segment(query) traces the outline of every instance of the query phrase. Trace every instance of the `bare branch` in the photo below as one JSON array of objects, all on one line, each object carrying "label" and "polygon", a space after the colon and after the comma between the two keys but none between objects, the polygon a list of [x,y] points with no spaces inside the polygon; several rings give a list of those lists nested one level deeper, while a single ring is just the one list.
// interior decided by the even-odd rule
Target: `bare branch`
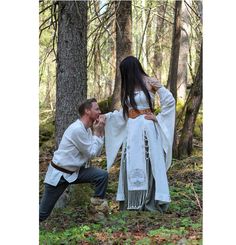
[{"label": "bare branch", "polygon": [[56,20],[47,26],[41,29],[40,30],[39,39],[41,36],[42,32],[46,29],[51,28],[49,27],[54,26],[55,21],[57,23],[58,18],[57,20],[56,18]]},{"label": "bare branch", "polygon": [[151,9],[150,8],[147,16],[147,18],[144,29],[141,41],[140,49],[139,52],[138,59],[140,59],[142,47],[143,46],[143,42],[147,27],[147,26],[149,22],[150,14]]},{"label": "bare branch", "polygon": [[39,29],[41,29],[44,24],[48,22],[46,21],[49,21],[51,18],[51,14],[49,17],[45,19],[41,25],[40,24]]},{"label": "bare branch", "polygon": [[[101,20],[96,8],[95,1],[94,2],[94,7],[95,13],[101,25],[105,30],[106,32],[107,30],[108,35],[112,37],[110,31],[108,29],[108,27],[107,29],[104,23],[106,23]],[[110,15],[109,19],[111,17]]]},{"label": "bare branch", "polygon": [[53,4],[49,5],[39,12],[39,15],[46,11],[47,9],[53,6]]},{"label": "bare branch", "polygon": [[201,19],[201,15],[200,17],[193,8],[184,0],[184,2],[188,8],[190,8],[195,15],[200,19]]}]

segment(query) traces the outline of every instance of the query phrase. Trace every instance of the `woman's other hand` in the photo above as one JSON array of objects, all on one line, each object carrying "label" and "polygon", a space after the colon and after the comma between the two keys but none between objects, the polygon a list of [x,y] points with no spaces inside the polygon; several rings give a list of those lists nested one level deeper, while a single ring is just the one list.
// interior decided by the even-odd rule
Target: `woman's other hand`
[{"label": "woman's other hand", "polygon": [[149,114],[145,114],[144,118],[148,120],[154,120],[152,121],[157,122],[156,116],[152,113],[147,113]]}]

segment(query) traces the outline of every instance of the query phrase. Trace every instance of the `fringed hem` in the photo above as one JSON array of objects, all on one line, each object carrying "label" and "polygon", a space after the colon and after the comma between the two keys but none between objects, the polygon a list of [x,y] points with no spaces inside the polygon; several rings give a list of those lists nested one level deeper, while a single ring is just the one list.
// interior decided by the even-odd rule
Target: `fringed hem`
[{"label": "fringed hem", "polygon": [[127,204],[128,204],[127,208],[128,210],[131,209],[140,209],[143,205],[145,201],[147,195],[147,191],[143,190],[144,191],[128,191],[128,200]]}]

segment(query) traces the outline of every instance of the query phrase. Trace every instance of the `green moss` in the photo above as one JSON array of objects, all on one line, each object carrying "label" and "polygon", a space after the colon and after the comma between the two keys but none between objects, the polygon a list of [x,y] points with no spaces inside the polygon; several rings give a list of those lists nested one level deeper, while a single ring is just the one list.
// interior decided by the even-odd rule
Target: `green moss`
[{"label": "green moss", "polygon": [[75,206],[79,206],[83,207],[88,205],[90,203],[90,199],[92,196],[94,191],[93,190],[91,187],[91,185],[87,183],[81,183],[78,185],[73,185],[72,189],[71,187],[72,192],[70,196],[71,197],[70,204],[70,205]]},{"label": "green moss", "polygon": [[178,99],[177,102],[176,106],[176,110],[177,116],[179,116],[183,109],[185,104],[185,101]]},{"label": "green moss", "polygon": [[203,122],[203,118],[202,114],[198,114],[197,118],[196,119],[194,130],[194,137],[198,138],[202,138],[202,132]]},{"label": "green moss", "polygon": [[53,111],[50,111],[41,109],[40,119],[39,132],[39,142],[40,152],[49,150],[50,151],[55,145],[55,116]]},{"label": "green moss", "polygon": [[112,97],[111,96],[106,100],[105,100],[98,102],[98,104],[102,113],[102,114],[107,113],[110,111],[112,101]]}]

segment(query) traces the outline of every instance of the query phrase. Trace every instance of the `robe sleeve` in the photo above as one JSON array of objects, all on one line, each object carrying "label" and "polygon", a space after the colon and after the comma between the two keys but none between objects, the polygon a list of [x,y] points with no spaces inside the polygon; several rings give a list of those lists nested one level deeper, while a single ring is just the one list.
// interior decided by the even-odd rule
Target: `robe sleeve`
[{"label": "robe sleeve", "polygon": [[105,131],[105,146],[107,161],[107,171],[109,171],[111,167],[114,162],[118,152],[125,138],[126,132],[126,121],[123,117],[123,110],[117,111],[116,109],[116,111],[105,114],[106,118]]},{"label": "robe sleeve", "polygon": [[158,89],[157,93],[159,94],[161,107],[161,112],[156,116],[157,120],[160,131],[163,147],[166,157],[166,171],[170,167],[172,159],[172,148],[174,136],[175,122],[175,100],[171,92],[163,86],[162,87]]},{"label": "robe sleeve", "polygon": [[149,77],[146,81],[150,86],[151,87],[151,91],[155,93],[156,93],[158,89],[162,87],[162,86],[159,80],[158,80],[154,77]]}]

